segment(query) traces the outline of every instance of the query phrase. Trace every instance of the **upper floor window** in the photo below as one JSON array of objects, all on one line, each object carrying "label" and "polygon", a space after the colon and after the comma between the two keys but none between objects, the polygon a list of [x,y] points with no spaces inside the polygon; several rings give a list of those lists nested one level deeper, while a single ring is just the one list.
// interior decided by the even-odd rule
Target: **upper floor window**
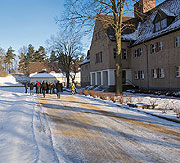
[{"label": "upper floor window", "polygon": [[156,23],[155,24],[155,30],[156,32],[161,30],[167,27],[167,19],[164,19]]},{"label": "upper floor window", "polygon": [[116,48],[113,49],[114,58],[116,58]]},{"label": "upper floor window", "polygon": [[180,77],[180,66],[177,66],[176,69],[176,77]]},{"label": "upper floor window", "polygon": [[139,49],[135,49],[134,54],[135,57],[141,56],[143,53],[143,49],[141,48],[137,48]]},{"label": "upper floor window", "polygon": [[[127,49],[122,48],[121,51],[121,59],[127,59]],[[116,48],[113,49],[114,58],[116,58]]]},{"label": "upper floor window", "polygon": [[96,55],[96,58],[95,63],[101,63],[102,61],[102,52],[100,52],[94,55]]},{"label": "upper floor window", "polygon": [[177,36],[175,42],[175,47],[179,47],[180,45],[180,36]]},{"label": "upper floor window", "polygon": [[160,21],[159,23],[158,21],[155,25],[155,31],[160,31],[161,29]]},{"label": "upper floor window", "polygon": [[121,55],[122,53],[121,58],[123,59],[127,59],[127,50],[123,48],[121,50]]},{"label": "upper floor window", "polygon": [[151,53],[155,53],[163,50],[163,43],[161,42],[157,42],[151,45]]}]

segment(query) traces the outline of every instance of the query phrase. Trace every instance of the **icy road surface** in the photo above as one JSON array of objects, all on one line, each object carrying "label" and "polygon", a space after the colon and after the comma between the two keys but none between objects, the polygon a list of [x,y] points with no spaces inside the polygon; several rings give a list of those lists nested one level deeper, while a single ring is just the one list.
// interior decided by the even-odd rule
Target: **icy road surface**
[{"label": "icy road surface", "polygon": [[39,95],[31,96],[28,94],[24,94],[24,88],[16,88],[11,87],[7,88],[0,88],[0,163],[64,163],[69,163],[90,162],[97,163],[116,162],[120,163],[139,162],[155,162],[180,163],[180,124],[164,120],[144,114],[129,110],[123,109],[110,102],[104,102],[100,100],[78,95],[73,96],[64,93],[61,97],[61,99],[57,99],[55,95],[47,95],[46,99]]},{"label": "icy road surface", "polygon": [[48,95],[45,99],[41,98],[40,102],[44,113],[48,119],[48,122],[51,129],[53,147],[60,162],[95,162],[93,163],[102,162],[144,162],[167,162],[180,163],[180,125],[178,124],[140,113],[135,112],[119,108],[114,104],[78,95],[74,96],[65,94],[62,95],[60,100],[55,97],[57,96]]}]

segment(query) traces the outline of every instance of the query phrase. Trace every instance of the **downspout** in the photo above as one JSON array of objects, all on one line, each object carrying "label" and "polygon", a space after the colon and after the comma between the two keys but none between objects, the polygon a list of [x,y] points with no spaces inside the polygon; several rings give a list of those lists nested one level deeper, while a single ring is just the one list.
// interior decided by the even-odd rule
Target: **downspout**
[{"label": "downspout", "polygon": [[148,49],[148,45],[144,43],[144,44],[146,48],[146,53],[147,55],[146,60],[146,64],[147,66],[146,65],[147,71],[147,87],[149,91],[149,62]]}]

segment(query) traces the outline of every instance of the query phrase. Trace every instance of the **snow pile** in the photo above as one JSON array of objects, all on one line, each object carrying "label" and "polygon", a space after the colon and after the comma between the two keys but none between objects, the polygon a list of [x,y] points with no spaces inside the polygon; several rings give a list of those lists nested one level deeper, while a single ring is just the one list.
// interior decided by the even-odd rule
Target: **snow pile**
[{"label": "snow pile", "polygon": [[0,77],[0,86],[22,86],[24,85],[18,82],[17,81],[15,77],[11,75],[10,75],[6,77]]}]

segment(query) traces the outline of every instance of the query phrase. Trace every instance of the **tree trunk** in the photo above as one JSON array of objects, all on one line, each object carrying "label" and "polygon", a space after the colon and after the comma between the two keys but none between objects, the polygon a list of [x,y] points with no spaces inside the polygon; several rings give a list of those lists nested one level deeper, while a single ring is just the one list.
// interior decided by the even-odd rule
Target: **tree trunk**
[{"label": "tree trunk", "polygon": [[116,41],[117,40],[116,47],[117,51],[116,49],[116,95],[119,96],[123,95],[122,80],[122,66],[121,51],[121,36],[117,36],[116,39],[117,37]]},{"label": "tree trunk", "polygon": [[66,73],[67,83],[67,88],[69,88],[70,77],[69,73]]}]

